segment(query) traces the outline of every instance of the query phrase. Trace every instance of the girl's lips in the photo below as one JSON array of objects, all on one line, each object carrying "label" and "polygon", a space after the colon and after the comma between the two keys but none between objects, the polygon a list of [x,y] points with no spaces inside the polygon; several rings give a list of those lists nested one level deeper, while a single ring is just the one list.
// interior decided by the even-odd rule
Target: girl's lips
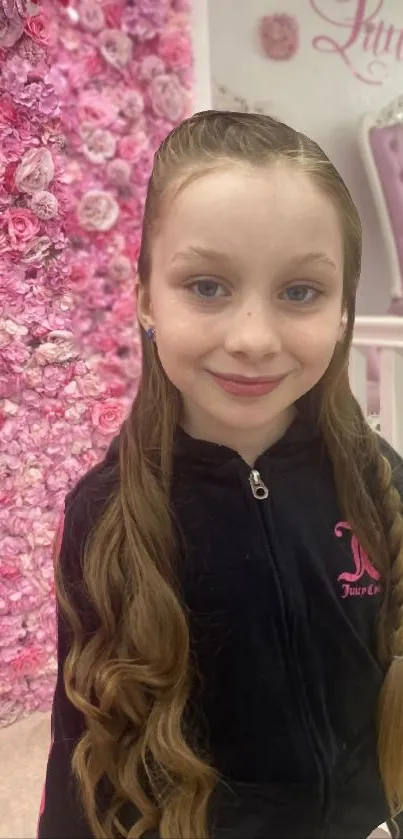
[{"label": "girl's lips", "polygon": [[226,392],[236,396],[245,396],[254,397],[266,395],[271,392],[285,379],[286,375],[268,378],[251,378],[234,375],[227,375],[217,374],[212,372],[211,375],[219,386]]}]

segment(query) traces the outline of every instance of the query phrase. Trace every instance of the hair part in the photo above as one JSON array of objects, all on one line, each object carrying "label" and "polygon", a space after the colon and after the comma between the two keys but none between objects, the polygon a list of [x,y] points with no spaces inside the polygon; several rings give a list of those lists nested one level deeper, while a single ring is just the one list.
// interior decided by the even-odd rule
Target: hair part
[{"label": "hair part", "polygon": [[[192,688],[188,624],[176,577],[177,542],[170,506],[174,433],[179,419],[180,396],[164,373],[154,344],[147,341],[141,331],[143,362],[141,385],[120,435],[120,483],[88,539],[84,555],[84,583],[100,624],[91,639],[84,638],[79,611],[67,594],[61,574],[57,574],[57,594],[75,637],[65,667],[65,685],[70,702],[85,715],[86,731],[75,750],[73,763],[88,823],[97,837],[128,836],[133,839],[158,828],[162,839],[205,839],[208,835],[208,805],[219,777],[207,756],[198,752],[185,725],[185,710]],[[394,487],[391,466],[381,454],[377,435],[369,427],[349,385],[348,362],[354,327],[356,293],[361,261],[361,226],[357,211],[342,178],[316,143],[269,116],[212,111],[194,115],[172,131],[156,153],[146,201],[138,270],[140,283],[147,285],[150,277],[152,240],[171,194],[190,180],[223,165],[238,163],[264,167],[281,161],[309,175],[334,203],[338,211],[344,239],[343,309],[346,317],[346,331],[321,382],[318,419],[332,464],[342,512],[383,577],[384,595],[378,631],[378,658],[386,673],[379,706],[379,760],[384,787],[392,814],[403,808],[403,769],[401,761],[401,721],[403,717],[402,663],[393,658],[403,654],[403,525],[401,497]],[[97,807],[97,789],[106,779],[111,790],[109,810],[102,814]],[[121,814],[131,804],[139,815],[128,832],[122,824]]]}]

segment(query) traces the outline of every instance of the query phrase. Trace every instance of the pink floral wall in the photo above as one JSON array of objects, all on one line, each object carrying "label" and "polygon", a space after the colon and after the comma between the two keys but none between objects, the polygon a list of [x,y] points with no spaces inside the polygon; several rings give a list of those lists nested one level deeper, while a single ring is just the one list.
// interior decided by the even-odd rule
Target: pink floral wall
[{"label": "pink floral wall", "polygon": [[42,0],[0,0],[0,725],[7,725],[26,713],[50,708],[55,674],[55,625],[52,553],[64,497],[80,476],[99,460],[121,423],[136,389],[139,373],[139,344],[136,332],[133,287],[140,237],[141,215],[154,151],[167,132],[191,110],[192,67],[187,0]]}]

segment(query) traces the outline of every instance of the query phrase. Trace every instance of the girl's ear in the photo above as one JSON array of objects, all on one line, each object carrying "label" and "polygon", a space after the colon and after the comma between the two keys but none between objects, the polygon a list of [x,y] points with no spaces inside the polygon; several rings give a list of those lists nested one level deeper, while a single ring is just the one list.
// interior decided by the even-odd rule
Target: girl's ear
[{"label": "girl's ear", "polygon": [[138,321],[144,330],[146,331],[154,327],[152,312],[152,305],[149,290],[145,285],[141,283],[137,276],[135,284],[136,308]]}]

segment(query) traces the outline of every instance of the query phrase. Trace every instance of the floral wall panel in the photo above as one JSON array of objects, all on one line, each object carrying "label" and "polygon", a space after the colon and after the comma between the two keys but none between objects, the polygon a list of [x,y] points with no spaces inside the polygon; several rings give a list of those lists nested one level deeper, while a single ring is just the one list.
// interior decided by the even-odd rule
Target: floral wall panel
[{"label": "floral wall panel", "polygon": [[136,333],[133,288],[140,237],[142,211],[154,150],[172,127],[189,112],[191,105],[192,67],[187,3],[182,0],[56,0],[34,3],[29,0],[0,0],[0,724],[7,724],[34,710],[50,708],[55,674],[55,626],[52,555],[57,552],[57,528],[65,495],[87,469],[99,461],[123,419],[136,389],[139,375],[139,341]]}]

